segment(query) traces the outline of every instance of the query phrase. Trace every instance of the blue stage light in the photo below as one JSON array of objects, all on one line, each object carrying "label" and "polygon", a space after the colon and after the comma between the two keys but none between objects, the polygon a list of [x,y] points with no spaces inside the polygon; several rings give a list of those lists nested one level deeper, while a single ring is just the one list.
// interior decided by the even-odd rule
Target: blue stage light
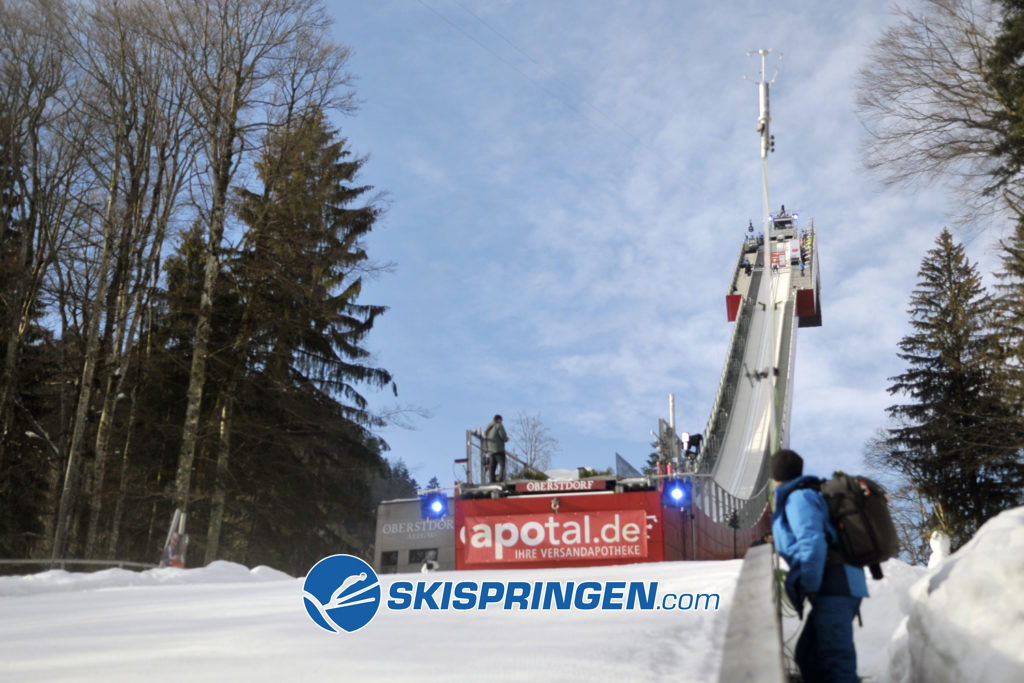
[{"label": "blue stage light", "polygon": [[448,512],[448,497],[441,491],[437,490],[420,493],[421,516],[424,520],[429,519],[436,519],[445,517]]},{"label": "blue stage light", "polygon": [[663,505],[671,507],[686,509],[690,509],[692,498],[692,481],[688,478],[674,478],[672,479],[666,479],[663,485],[662,499]]}]

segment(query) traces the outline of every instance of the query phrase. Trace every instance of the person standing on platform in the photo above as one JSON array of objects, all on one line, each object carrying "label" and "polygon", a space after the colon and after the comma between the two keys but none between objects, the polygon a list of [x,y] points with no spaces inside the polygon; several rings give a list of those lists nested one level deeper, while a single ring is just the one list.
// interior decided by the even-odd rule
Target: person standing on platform
[{"label": "person standing on platform", "polygon": [[[491,483],[505,480],[506,470],[506,459],[505,444],[509,439],[503,424],[503,420],[501,414],[496,414],[491,422],[484,431],[484,448],[489,460],[489,474]],[[496,476],[496,471],[500,463],[500,476]]]}]

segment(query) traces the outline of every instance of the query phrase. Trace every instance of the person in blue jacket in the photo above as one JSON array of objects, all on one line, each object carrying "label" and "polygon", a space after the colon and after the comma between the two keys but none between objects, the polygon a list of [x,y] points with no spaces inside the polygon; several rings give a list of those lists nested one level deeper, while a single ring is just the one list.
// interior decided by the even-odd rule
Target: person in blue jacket
[{"label": "person in blue jacket", "polygon": [[815,478],[803,476],[803,460],[795,451],[784,449],[772,454],[771,471],[775,486],[775,510],[772,520],[772,531],[776,550],[789,566],[784,589],[801,617],[805,601],[810,603],[811,609],[797,644],[794,658],[806,683],[858,681],[856,654],[853,635],[853,618],[858,615],[861,599],[868,596],[864,569],[844,564],[836,551],[828,547],[837,540],[837,534],[829,519],[828,506],[814,483]]}]

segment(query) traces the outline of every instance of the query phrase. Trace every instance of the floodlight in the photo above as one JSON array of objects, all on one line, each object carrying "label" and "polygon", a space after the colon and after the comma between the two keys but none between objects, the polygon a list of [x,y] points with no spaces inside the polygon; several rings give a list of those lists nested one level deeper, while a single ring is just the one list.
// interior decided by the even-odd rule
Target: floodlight
[{"label": "floodlight", "polygon": [[439,490],[434,490],[420,493],[421,516],[424,520],[429,519],[436,519],[446,517],[448,510],[448,500],[446,494]]},{"label": "floodlight", "polygon": [[663,505],[676,508],[687,509],[691,508],[692,498],[692,481],[688,478],[673,478],[664,480],[662,495],[662,499]]}]

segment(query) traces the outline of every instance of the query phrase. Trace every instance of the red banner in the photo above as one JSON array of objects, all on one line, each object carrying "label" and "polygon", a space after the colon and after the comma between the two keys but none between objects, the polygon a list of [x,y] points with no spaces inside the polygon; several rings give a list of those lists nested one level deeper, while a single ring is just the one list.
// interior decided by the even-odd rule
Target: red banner
[{"label": "red banner", "polygon": [[728,322],[733,322],[737,319],[738,313],[742,300],[742,296],[739,294],[731,294],[726,296],[727,310],[727,316]]},{"label": "red banner", "polygon": [[460,537],[457,545],[463,548],[462,563],[470,565],[573,561],[621,562],[644,561],[648,554],[646,511],[641,509],[615,511],[603,510],[569,513],[467,516],[459,531]]},{"label": "red banner", "polygon": [[796,316],[801,317],[809,317],[815,315],[816,311],[813,289],[798,289],[796,295]]}]

